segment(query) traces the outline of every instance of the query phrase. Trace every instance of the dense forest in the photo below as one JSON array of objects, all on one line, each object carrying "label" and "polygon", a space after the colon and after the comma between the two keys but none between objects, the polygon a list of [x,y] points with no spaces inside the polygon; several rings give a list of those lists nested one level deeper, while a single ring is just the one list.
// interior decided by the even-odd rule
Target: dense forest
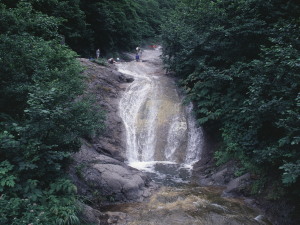
[{"label": "dense forest", "polygon": [[195,103],[195,109],[198,121],[220,144],[215,156],[219,165],[233,159],[238,163],[237,176],[250,171],[256,179],[251,188],[251,193],[260,194],[269,199],[277,199],[285,197],[298,201],[300,197],[300,96],[300,6],[298,1],[291,0],[287,1],[277,0],[262,1],[258,0],[219,0],[215,1],[207,0],[187,0],[181,2],[165,21],[162,26],[162,37],[164,60],[169,71],[173,71],[181,80],[180,84],[186,92],[189,100]]},{"label": "dense forest", "polygon": [[81,144],[79,139],[93,137],[103,129],[104,113],[94,103],[93,96],[85,95],[85,81],[77,57],[93,57],[97,48],[101,48],[101,54],[109,55],[119,51],[129,50],[150,40],[161,40],[163,48],[163,59],[167,69],[180,79],[180,86],[185,90],[188,100],[195,104],[195,112],[199,123],[221,144],[215,154],[218,165],[234,159],[238,166],[236,176],[250,172],[256,180],[251,187],[251,192],[257,195],[262,194],[269,199],[289,198],[297,201],[300,197],[300,49],[300,6],[297,0],[173,0],[0,0],[0,188],[0,224],[22,225],[26,224],[43,225],[83,224],[78,216],[76,188],[66,176],[65,170],[70,160],[70,155],[78,150]]},{"label": "dense forest", "polygon": [[101,1],[95,0],[30,0],[26,1],[10,0],[0,0],[0,6],[0,97],[0,220],[0,224],[18,225],[31,224],[55,225],[70,224],[83,224],[77,215],[80,210],[77,206],[76,188],[66,176],[65,172],[72,153],[79,150],[81,138],[93,137],[103,129],[104,116],[100,108],[93,104],[93,97],[85,94],[84,78],[81,74],[82,70],[76,58],[80,55],[86,57],[94,56],[96,48],[101,48],[102,53],[129,49],[146,39],[158,36],[162,13],[171,6],[168,1],[142,0]]},{"label": "dense forest", "polygon": [[[61,41],[66,43],[72,50],[85,57],[95,56],[95,49],[100,48],[102,53],[110,53],[114,51],[131,49],[137,45],[143,44],[143,41],[158,36],[161,22],[161,18],[169,8],[173,7],[176,1],[158,0],[122,0],[118,1],[100,0],[30,0],[22,2],[30,3],[31,7],[45,17],[46,16],[55,20],[57,24],[57,38],[61,38]],[[1,0],[7,9],[12,7],[14,8],[22,1],[18,0]],[[47,25],[41,19],[39,26]],[[5,21],[6,24],[13,21]]]}]

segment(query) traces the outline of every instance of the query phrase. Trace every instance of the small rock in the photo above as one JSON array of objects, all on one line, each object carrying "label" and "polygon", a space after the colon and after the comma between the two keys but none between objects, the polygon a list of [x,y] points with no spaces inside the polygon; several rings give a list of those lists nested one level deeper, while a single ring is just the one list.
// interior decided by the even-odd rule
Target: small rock
[{"label": "small rock", "polygon": [[93,224],[98,225],[100,225],[100,217],[102,217],[103,216],[101,212],[95,209],[94,209],[87,205],[80,203],[79,202],[81,210],[81,215],[80,213],[81,218],[84,222]]},{"label": "small rock", "polygon": [[132,83],[134,80],[134,78],[127,78],[126,81],[128,83]]},{"label": "small rock", "polygon": [[143,195],[142,196],[146,198],[150,196],[151,194],[151,193],[147,188],[143,193]]},{"label": "small rock", "polygon": [[233,180],[232,180],[228,183],[226,188],[223,194],[235,194],[239,193],[241,189],[245,188],[248,184],[251,178],[249,173],[247,173],[243,175]]},{"label": "small rock", "polygon": [[127,213],[126,215],[126,213],[118,212],[106,212],[106,216],[107,214],[109,218],[108,218],[107,222],[110,224],[126,224]]}]

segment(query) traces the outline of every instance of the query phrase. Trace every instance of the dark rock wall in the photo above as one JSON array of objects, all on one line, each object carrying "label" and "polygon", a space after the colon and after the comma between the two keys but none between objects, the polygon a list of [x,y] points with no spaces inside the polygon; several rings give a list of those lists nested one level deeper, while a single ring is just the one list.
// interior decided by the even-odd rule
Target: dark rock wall
[{"label": "dark rock wall", "polygon": [[266,215],[267,219],[272,222],[273,225],[299,225],[295,218],[300,216],[293,216],[292,211],[294,206],[284,199],[276,200],[266,200],[267,192],[255,195],[251,194],[251,185],[255,180],[255,176],[249,173],[244,174],[238,177],[234,174],[238,168],[238,162],[231,160],[223,165],[217,166],[214,157],[214,152],[220,147],[220,141],[217,140],[212,136],[205,132],[204,131],[205,141],[205,145],[203,150],[201,159],[194,165],[193,174],[193,181],[202,186],[218,186],[223,188],[223,197],[236,198],[243,199],[248,206],[253,207],[260,210],[262,214]]}]

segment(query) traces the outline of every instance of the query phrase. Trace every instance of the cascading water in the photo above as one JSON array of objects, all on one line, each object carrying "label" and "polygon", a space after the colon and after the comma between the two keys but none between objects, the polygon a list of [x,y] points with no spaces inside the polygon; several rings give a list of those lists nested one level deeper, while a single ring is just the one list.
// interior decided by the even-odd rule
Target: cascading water
[{"label": "cascading water", "polygon": [[190,176],[189,170],[194,163],[200,159],[203,143],[203,136],[202,129],[198,127],[192,113],[192,105],[185,106],[172,79],[163,75],[159,59],[160,51],[148,50],[143,56],[147,62],[134,62],[118,64],[119,71],[134,77],[135,81],[128,86],[120,102],[120,115],[123,120],[126,131],[127,159],[129,165],[145,171],[157,182],[163,184],[161,189],[151,196],[148,202],[113,205],[105,210],[116,212],[122,212],[122,220],[113,224],[144,225],[156,224],[165,225],[223,225],[227,224],[234,225],[267,225],[271,224],[255,211],[246,207],[239,199],[226,199],[220,197],[221,189],[216,187],[203,187],[187,184]]},{"label": "cascading water", "polygon": [[187,108],[188,122],[188,143],[186,156],[185,161],[186,164],[191,165],[198,161],[200,157],[201,151],[198,151],[200,146],[202,150],[203,144],[203,131],[201,127],[197,127],[195,118],[194,118],[192,113],[193,107],[191,102]]},{"label": "cascading water", "polygon": [[[164,170],[162,174],[170,172],[165,170],[174,170],[174,166],[178,170],[184,168],[190,168],[192,164],[199,160],[201,153],[203,136],[201,128],[197,128],[195,120],[192,115],[192,105],[185,106],[181,97],[179,96],[176,85],[172,79],[164,75],[159,56],[160,50],[153,51],[150,50],[145,52],[145,62],[133,62],[118,64],[119,71],[125,74],[132,76],[135,80],[127,88],[120,102],[120,115],[123,120],[126,131],[126,149],[127,161],[131,166],[146,170],[155,167]],[[162,166],[167,164],[167,167]]]}]

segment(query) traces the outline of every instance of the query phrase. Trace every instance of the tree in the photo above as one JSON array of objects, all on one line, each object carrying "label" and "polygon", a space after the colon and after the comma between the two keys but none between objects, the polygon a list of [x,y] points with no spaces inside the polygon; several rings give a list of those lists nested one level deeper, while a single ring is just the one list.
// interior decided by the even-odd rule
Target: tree
[{"label": "tree", "polygon": [[66,46],[60,44],[60,37],[57,32],[60,20],[35,11],[29,3],[22,2],[15,8],[7,9],[4,5],[0,5],[1,14],[0,55],[0,76],[1,80],[0,84],[1,90],[0,105],[1,109],[0,136],[0,190],[3,194],[0,200],[1,208],[0,212],[1,224],[28,224],[34,222],[34,224],[79,224],[79,220],[76,215],[77,210],[75,202],[75,186],[63,176],[71,153],[77,151],[80,146],[80,138],[94,135],[102,126],[103,117],[98,108],[89,100],[83,96],[84,86],[84,81],[79,63],[74,57],[78,56]]},{"label": "tree", "polygon": [[[296,192],[299,196],[299,150],[299,107],[299,56],[300,44],[297,34],[300,30],[299,17],[300,8],[296,1],[291,0],[287,2],[279,0],[269,1],[248,0],[242,1],[204,1],[182,1],[166,20],[162,27],[162,31],[164,62],[169,69],[174,71],[181,79],[181,84],[186,91],[189,99],[194,102],[199,123],[214,133],[218,133],[223,145],[216,153],[219,164],[233,158],[240,162],[240,173],[248,171],[259,175],[261,179],[273,186],[277,190],[276,194],[269,192],[269,196],[277,197],[283,188],[286,194]],[[258,187],[263,189],[263,184]]]}]

